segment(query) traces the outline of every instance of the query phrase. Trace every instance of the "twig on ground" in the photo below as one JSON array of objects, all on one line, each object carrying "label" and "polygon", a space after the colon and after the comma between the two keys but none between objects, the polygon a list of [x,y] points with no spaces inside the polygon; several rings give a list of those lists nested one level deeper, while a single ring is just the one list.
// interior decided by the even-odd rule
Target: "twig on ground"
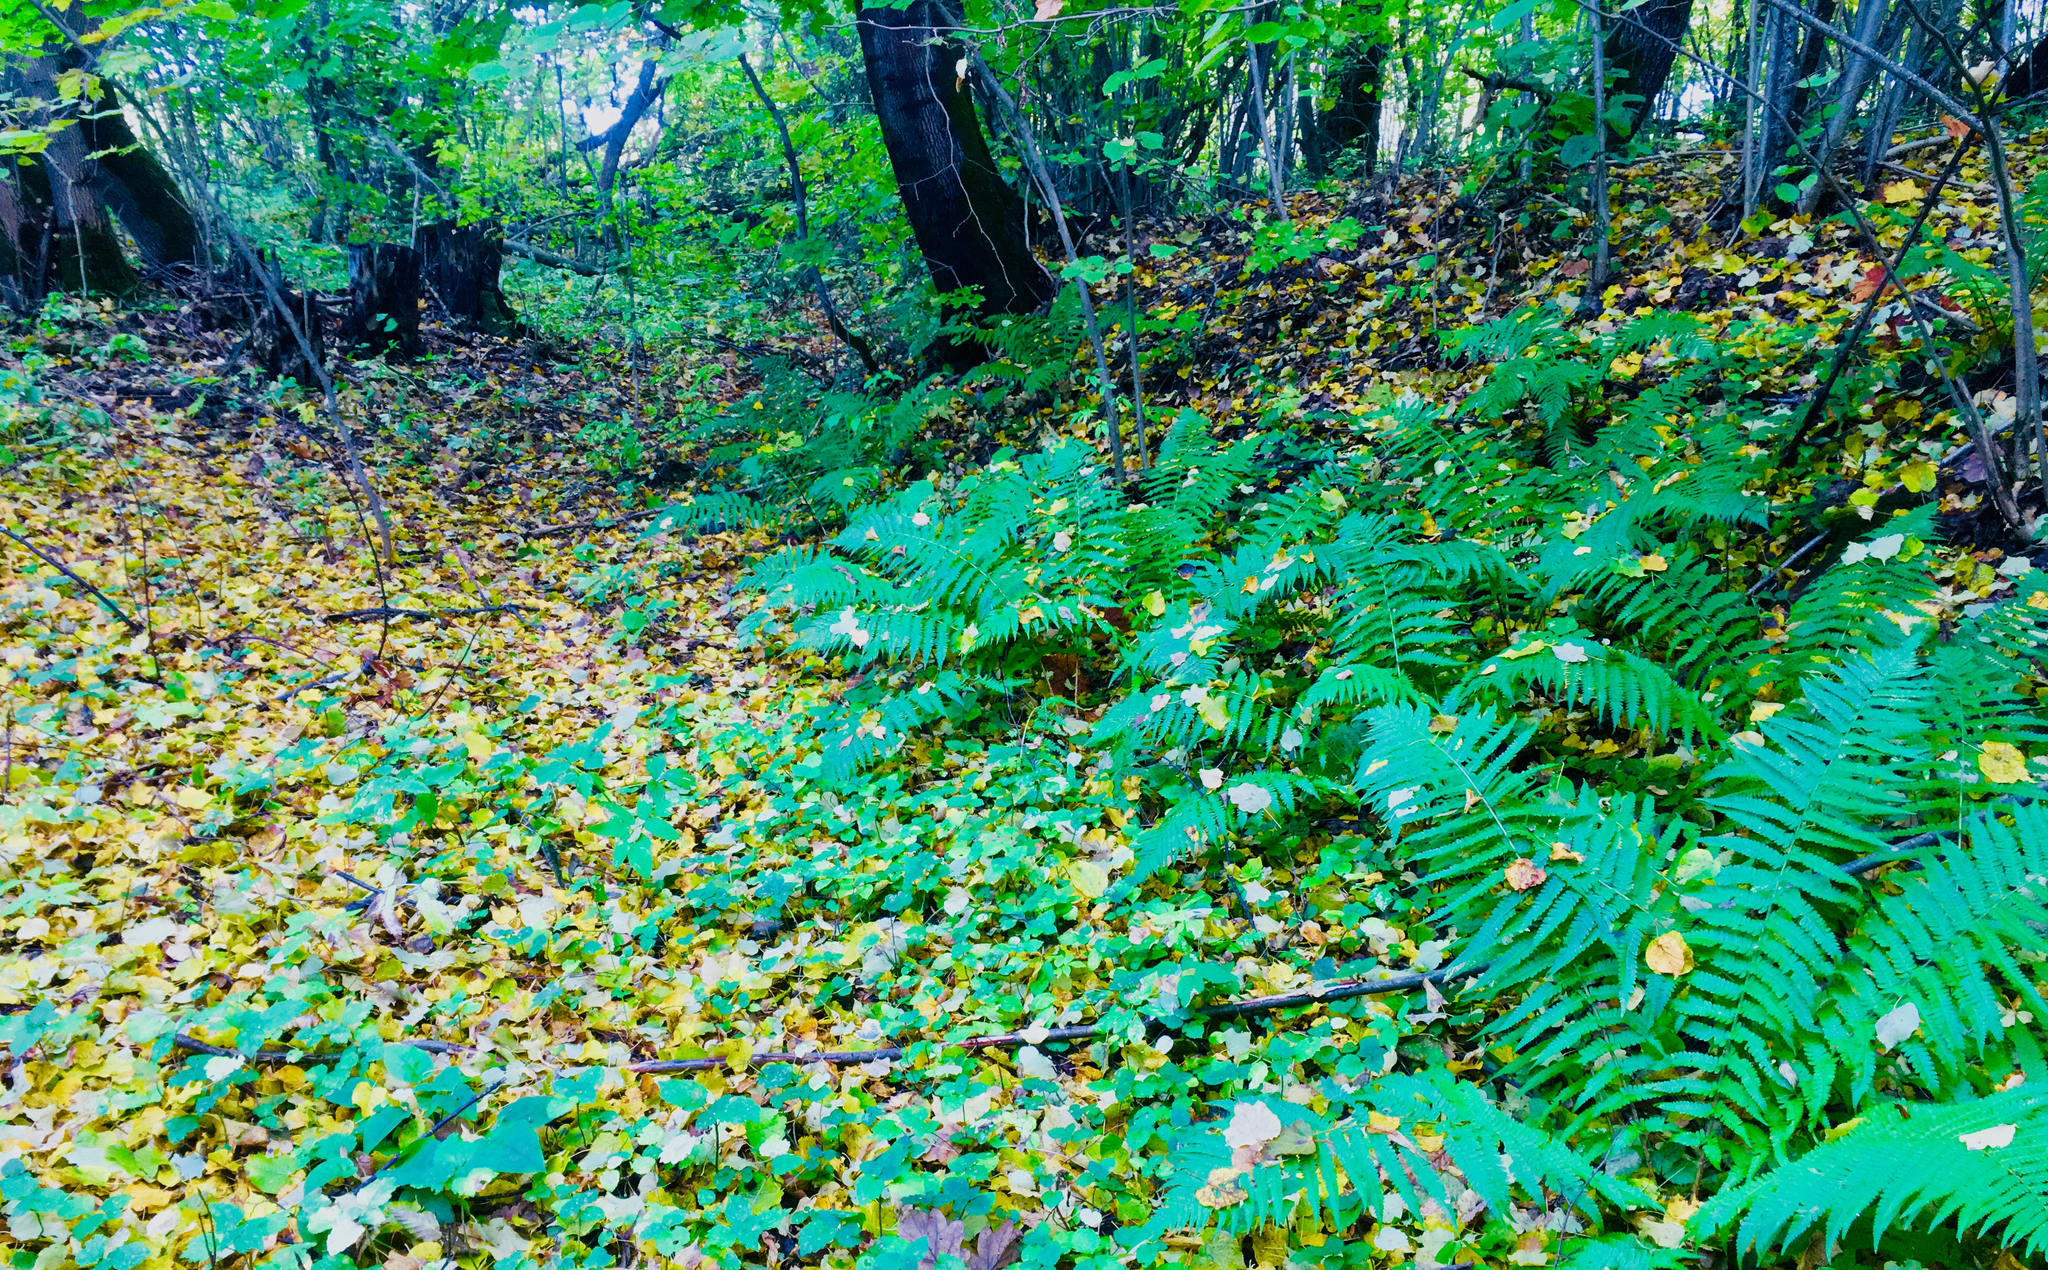
[{"label": "twig on ground", "polygon": [[544,612],[536,606],[513,603],[440,610],[430,610],[383,606],[345,611],[323,615],[322,620],[328,623],[399,618],[438,619],[511,611]]},{"label": "twig on ground", "polygon": [[0,527],[0,533],[20,544],[96,598],[132,631],[141,631],[141,624],[95,586],[85,580],[72,570],[11,529]]},{"label": "twig on ground", "polygon": [[525,537],[548,537],[587,529],[611,527],[654,517],[667,508],[654,508],[611,516],[599,517],[583,521],[521,529],[520,534]]}]

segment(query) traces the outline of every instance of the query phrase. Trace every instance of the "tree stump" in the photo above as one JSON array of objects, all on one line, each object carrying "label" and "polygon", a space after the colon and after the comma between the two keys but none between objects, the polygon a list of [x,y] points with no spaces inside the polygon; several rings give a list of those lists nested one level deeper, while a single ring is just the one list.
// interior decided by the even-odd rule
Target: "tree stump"
[{"label": "tree stump", "polygon": [[422,351],[419,311],[423,290],[422,253],[410,247],[387,242],[349,246],[349,310],[344,342],[353,349],[398,360],[411,360]]},{"label": "tree stump", "polygon": [[482,222],[465,225],[440,222],[422,226],[418,232],[427,284],[455,324],[499,336],[521,332],[521,323],[501,287],[503,241],[496,227]]}]

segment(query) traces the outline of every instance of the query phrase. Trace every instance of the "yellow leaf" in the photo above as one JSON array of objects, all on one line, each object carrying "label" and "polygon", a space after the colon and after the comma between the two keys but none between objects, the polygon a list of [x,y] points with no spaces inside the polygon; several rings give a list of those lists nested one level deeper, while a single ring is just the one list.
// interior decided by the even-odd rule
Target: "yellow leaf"
[{"label": "yellow leaf", "polygon": [[1385,1134],[1395,1132],[1399,1130],[1401,1123],[1401,1117],[1387,1115],[1378,1111],[1370,1111],[1368,1119],[1368,1132]]},{"label": "yellow leaf", "polygon": [[1924,191],[1917,181],[1910,180],[1903,180],[1886,184],[1881,191],[1883,201],[1887,204],[1898,204],[1917,201],[1924,197]]},{"label": "yellow leaf", "polygon": [[1750,707],[1749,716],[1749,721],[1753,723],[1761,722],[1769,719],[1784,708],[1783,703],[1771,702],[1756,702]]},{"label": "yellow leaf", "polygon": [[1068,873],[1076,891],[1090,899],[1098,898],[1107,892],[1109,881],[1108,873],[1102,865],[1091,860],[1075,860],[1069,865]]},{"label": "yellow leaf", "polygon": [[1691,950],[1681,934],[1674,931],[1658,936],[1645,950],[1645,961],[1651,971],[1661,975],[1676,977],[1692,972],[1695,968],[1695,961]]},{"label": "yellow leaf", "polygon": [[390,1100],[388,1094],[384,1088],[366,1081],[358,1081],[352,1090],[350,1101],[362,1116],[367,1117]]},{"label": "yellow leaf", "polygon": [[1162,592],[1155,590],[1148,595],[1145,601],[1145,607],[1147,612],[1154,617],[1162,616],[1166,609],[1166,602]]},{"label": "yellow leaf", "polygon": [[1651,553],[1641,557],[1639,563],[1646,572],[1662,572],[1668,570],[1668,563],[1661,554]]},{"label": "yellow leaf", "polygon": [[1516,659],[1532,655],[1544,649],[1548,646],[1546,642],[1541,640],[1534,640],[1518,647],[1507,649],[1498,655],[1503,659]]},{"label": "yellow leaf", "polygon": [[2018,748],[2008,743],[1994,741],[1983,744],[1977,759],[1977,767],[1988,780],[2003,784],[2021,783],[2027,780],[2026,757]]},{"label": "yellow leaf", "polygon": [[203,790],[187,785],[179,788],[175,794],[175,801],[179,806],[189,810],[196,810],[206,807],[212,800],[211,794]]},{"label": "yellow leaf", "polygon": [[1934,488],[1938,473],[1935,465],[1923,458],[1918,458],[1904,465],[1899,474],[1901,482],[1908,491],[1916,493],[1926,492]]}]

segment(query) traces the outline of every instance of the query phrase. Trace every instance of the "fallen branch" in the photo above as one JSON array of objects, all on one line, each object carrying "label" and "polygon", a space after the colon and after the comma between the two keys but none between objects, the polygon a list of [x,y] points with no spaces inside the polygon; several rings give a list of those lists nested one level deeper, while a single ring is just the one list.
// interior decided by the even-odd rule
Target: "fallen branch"
[{"label": "fallen branch", "polygon": [[595,518],[583,521],[529,528],[520,530],[521,535],[528,538],[554,536],[586,529],[605,528],[651,518],[667,508],[654,508],[613,516]]},{"label": "fallen branch", "polygon": [[439,619],[509,611],[542,612],[537,606],[507,603],[455,609],[433,610],[381,606],[340,612],[323,615],[322,620],[328,623],[396,618]]},{"label": "fallen branch", "polygon": [[[1938,179],[1935,174],[1930,173],[1888,160],[1877,162],[1876,167],[1904,176],[1922,181],[1932,182]],[[1995,191],[1988,185],[1963,181],[1951,181],[1947,183],[1953,188],[1960,189],[1976,197],[1991,197]]]},{"label": "fallen branch", "polygon": [[621,273],[625,271],[624,267],[607,264],[591,264],[578,259],[563,255],[521,240],[504,239],[501,246],[505,252],[531,260],[536,263],[565,270],[584,277],[601,277],[611,273]]},{"label": "fallen branch", "polygon": [[[1193,1012],[1207,1019],[1243,1018],[1329,1002],[1413,990],[1455,977],[1476,976],[1486,968],[1486,962],[1430,970],[1317,984],[1306,989],[1196,1007]],[[1098,1022],[1053,1028],[1036,1028],[934,1043],[942,1047],[975,1050],[1095,1040],[1106,1035],[1106,1025]],[[909,1046],[890,1046],[860,1051],[823,1051],[806,1054],[774,1051],[752,1054],[744,1061],[747,1066],[832,1064],[847,1065],[903,1059]],[[293,1051],[266,1050],[249,1053],[200,1041],[181,1031],[172,1038],[179,1048],[219,1057],[237,1056],[258,1064],[314,1061],[333,1056],[297,1054]],[[1942,841],[1951,831],[1931,831],[1892,844],[1882,851],[1839,866],[1849,876],[1861,876],[1914,850]],[[623,1065],[619,1070],[635,1074],[665,1074],[715,1070],[729,1066],[729,1058],[650,1060]],[[394,1042],[435,1054],[475,1053],[477,1047],[429,1038]],[[373,900],[383,889],[338,869],[330,874],[369,892],[364,900]]]},{"label": "fallen branch", "polygon": [[0,533],[18,543],[95,597],[132,631],[142,630],[141,625],[101,591],[62,563],[44,552],[34,544],[10,529],[0,527]]}]

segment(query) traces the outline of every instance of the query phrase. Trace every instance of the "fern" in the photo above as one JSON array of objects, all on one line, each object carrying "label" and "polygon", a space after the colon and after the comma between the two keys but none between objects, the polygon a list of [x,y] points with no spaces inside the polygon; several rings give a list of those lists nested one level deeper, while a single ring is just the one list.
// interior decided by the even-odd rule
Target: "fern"
[{"label": "fern", "polygon": [[1817,1226],[1826,1247],[1842,1246],[1853,1224],[1868,1214],[1873,1246],[1895,1225],[1933,1226],[1953,1220],[1965,1231],[1977,1230],[2033,1257],[2048,1249],[2048,1090],[2024,1085],[1977,1100],[1940,1104],[1882,1103],[1870,1106],[1846,1134],[1711,1200],[1692,1220],[1693,1229],[1711,1233],[1736,1223],[1737,1244],[1745,1249],[1787,1248]]},{"label": "fern", "polygon": [[[1249,1100],[1218,1109],[1218,1119],[1179,1135],[1170,1154],[1173,1165],[1167,1192],[1140,1237],[1158,1238],[1171,1230],[1206,1227],[1212,1219],[1226,1232],[1245,1233],[1266,1226],[1311,1220],[1339,1230],[1362,1218],[1383,1222],[1433,1205],[1455,1207],[1451,1188],[1474,1191],[1492,1211],[1507,1213],[1515,1189],[1541,1203],[1554,1194],[1567,1203],[1591,1208],[1598,1198],[1625,1205],[1645,1198],[1500,1110],[1473,1087],[1437,1074],[1426,1076],[1389,1075],[1356,1090],[1330,1090],[1351,1113],[1334,1119],[1287,1102]],[[1251,1161],[1226,1138],[1258,1141],[1261,1123],[1279,1129],[1259,1143]]]}]

